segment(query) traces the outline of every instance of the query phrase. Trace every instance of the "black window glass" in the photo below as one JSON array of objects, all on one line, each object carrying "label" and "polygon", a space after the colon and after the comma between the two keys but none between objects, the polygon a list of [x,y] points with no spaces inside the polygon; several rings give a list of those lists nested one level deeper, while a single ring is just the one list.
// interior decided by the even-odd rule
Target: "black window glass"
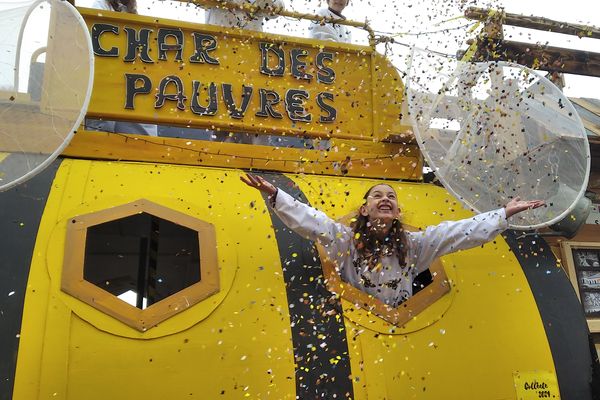
[{"label": "black window glass", "polygon": [[105,290],[134,306],[144,309],[161,300],[200,281],[201,277],[199,240],[197,231],[185,227],[147,213],[142,213],[93,226],[88,228],[85,248],[84,279]]}]

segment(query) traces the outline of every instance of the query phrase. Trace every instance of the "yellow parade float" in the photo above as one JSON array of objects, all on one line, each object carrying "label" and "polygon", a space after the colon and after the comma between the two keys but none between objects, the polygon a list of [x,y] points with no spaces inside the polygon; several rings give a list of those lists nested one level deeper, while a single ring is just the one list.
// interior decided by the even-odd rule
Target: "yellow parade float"
[{"label": "yellow parade float", "polygon": [[[424,161],[407,114],[404,81],[392,64],[372,46],[354,45],[175,21],[130,14],[80,8],[94,53],[93,89],[85,118],[61,156],[33,179],[0,194],[2,225],[2,304],[2,398],[29,399],[499,399],[591,399],[592,360],[585,317],[560,264],[542,238],[509,231],[484,246],[438,258],[419,280],[415,295],[395,309],[343,282],[313,243],[288,230],[269,209],[266,199],[239,181],[250,170],[337,219],[350,218],[361,204],[362,195],[373,185],[385,181],[397,191],[405,224],[412,230],[473,215],[442,186],[422,180]],[[153,125],[157,135],[132,134],[126,126]],[[69,43],[68,31],[55,32],[48,44],[48,58],[53,43]],[[11,101],[13,115],[32,106],[35,99]],[[57,56],[57,68],[68,68],[70,58]],[[69,81],[43,81],[42,85],[69,85]],[[114,121],[117,127],[108,131],[97,128]],[[14,149],[3,148],[2,163]],[[26,129],[38,129],[35,120]]]}]

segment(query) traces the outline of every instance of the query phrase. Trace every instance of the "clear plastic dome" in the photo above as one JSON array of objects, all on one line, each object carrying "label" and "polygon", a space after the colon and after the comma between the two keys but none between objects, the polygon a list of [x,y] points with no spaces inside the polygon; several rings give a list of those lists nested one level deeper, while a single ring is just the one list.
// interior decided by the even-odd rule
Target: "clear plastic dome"
[{"label": "clear plastic dome", "polygon": [[467,206],[480,213],[502,207],[511,199],[518,196],[525,200],[541,199],[548,204],[544,207],[519,213],[509,219],[510,227],[517,229],[534,229],[552,225],[565,217],[584,193],[587,185],[590,166],[589,147],[584,127],[572,104],[556,86],[538,73],[524,66],[503,62],[466,63],[421,50],[414,49],[407,84],[407,102],[415,134],[426,161],[446,188]]},{"label": "clear plastic dome", "polygon": [[0,190],[5,190],[29,178],[52,162],[66,146],[83,119],[91,93],[93,78],[93,55],[90,37],[85,23],[75,8],[66,1],[56,0],[0,3]]}]

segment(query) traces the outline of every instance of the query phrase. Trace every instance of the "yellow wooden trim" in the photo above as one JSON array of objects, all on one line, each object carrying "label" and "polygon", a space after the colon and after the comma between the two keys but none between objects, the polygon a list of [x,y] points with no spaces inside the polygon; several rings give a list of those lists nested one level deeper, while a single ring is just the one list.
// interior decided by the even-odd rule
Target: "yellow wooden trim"
[{"label": "yellow wooden trim", "polygon": [[[587,249],[591,248],[600,250],[600,242],[587,242],[565,241],[561,241],[561,249],[563,264],[566,263],[569,278],[574,288],[578,298],[582,302],[579,285],[576,273],[572,250],[583,248]],[[586,318],[590,332],[600,332],[600,318]],[[582,307],[583,309],[583,302]]]},{"label": "yellow wooden trim", "polygon": [[[88,214],[71,218],[67,225],[62,281],[61,289],[65,292],[132,327],[143,332],[219,291],[219,277],[215,230],[213,225],[141,198],[134,202]],[[91,226],[137,214],[145,212],[189,228],[198,232],[200,251],[201,281],[194,284],[156,303],[145,309],[141,310],[122,301],[112,294],[84,280],[83,267],[87,228]]]},{"label": "yellow wooden trim", "polygon": [[474,55],[477,50],[478,46],[477,45],[477,41],[474,41],[468,48],[461,60],[461,61],[468,62],[472,59]]},{"label": "yellow wooden trim", "polygon": [[320,245],[318,245],[319,252],[322,262],[323,269],[327,282],[327,286],[329,290],[340,295],[344,299],[359,307],[371,312],[388,322],[394,325],[399,326],[403,325],[420,313],[437,300],[450,291],[450,287],[445,274],[443,266],[439,260],[435,260],[430,267],[433,278],[433,282],[397,307],[392,307],[384,303],[380,300],[353,286],[343,281],[340,277],[334,262],[326,256],[326,250]]},{"label": "yellow wooden trim", "polygon": [[407,143],[403,142],[361,141],[332,138],[330,141],[330,146],[332,151],[345,153],[346,156],[351,156],[355,153],[366,153],[382,157],[390,156],[411,157],[416,157],[421,155],[418,145],[414,142]]},{"label": "yellow wooden trim", "polygon": [[[105,45],[118,48],[120,52],[125,51],[127,38],[123,31],[124,27],[157,29],[174,27],[183,31],[185,52],[195,49],[190,32],[203,32],[213,35],[221,45],[215,49],[221,65],[202,65],[192,62],[179,63],[172,59],[143,64],[126,62],[120,57],[96,57],[95,89],[92,93],[87,116],[109,120],[120,120],[220,130],[237,130],[245,132],[287,135],[291,134],[317,138],[332,137],[362,140],[379,140],[397,134],[411,135],[410,129],[399,122],[403,104],[404,86],[396,68],[380,54],[369,47],[357,46],[229,28],[179,22],[106,11],[81,9],[89,28],[99,22],[111,22],[120,28],[118,34],[105,37]],[[337,78],[328,84],[314,80],[310,82],[300,82],[287,72],[276,78],[260,72],[261,52],[258,42],[278,43],[285,53],[297,48],[306,51],[311,73],[318,73],[317,54],[325,50],[336,55],[331,62]],[[211,82],[220,85],[231,84],[238,95],[241,85],[251,86],[255,89],[243,118],[233,118],[223,102],[219,100],[216,115],[197,115],[190,106],[192,81],[200,75],[205,85]],[[182,92],[187,94],[189,104],[180,107],[156,106],[156,96],[146,92],[137,97],[132,108],[125,109],[126,90],[125,77],[127,73],[143,74],[157,91],[165,75],[166,70],[182,79]],[[283,111],[284,118],[266,118],[255,113],[261,107],[261,99],[257,93],[259,88],[268,88],[282,95],[293,88],[301,88],[309,93],[304,107],[313,117],[311,121],[296,121]],[[318,93],[328,93],[334,95],[331,106],[338,112],[335,121],[320,121],[319,114],[326,109],[317,106]]]},{"label": "yellow wooden trim", "polygon": [[[317,243],[317,247],[322,263],[323,272],[328,289],[332,292],[338,294],[344,299],[359,307],[373,313],[389,323],[398,326],[403,325],[451,290],[443,265],[439,259],[435,259],[429,267],[433,279],[431,283],[397,307],[392,307],[362,290],[343,281],[340,276],[335,261],[329,258],[325,249],[322,245]],[[346,225],[354,215],[343,216],[339,221]],[[404,229],[412,231],[417,229],[404,224]]]},{"label": "yellow wooden trim", "polygon": [[363,177],[382,177],[412,180],[422,180],[422,157],[416,145],[405,145],[393,143],[382,143],[347,141],[337,138],[331,151],[297,149],[255,145],[251,145],[135,135],[131,134],[116,134],[101,132],[79,131],[62,154],[66,157],[167,163],[185,165],[200,165],[218,167],[226,166],[232,168],[257,169],[288,172]]}]

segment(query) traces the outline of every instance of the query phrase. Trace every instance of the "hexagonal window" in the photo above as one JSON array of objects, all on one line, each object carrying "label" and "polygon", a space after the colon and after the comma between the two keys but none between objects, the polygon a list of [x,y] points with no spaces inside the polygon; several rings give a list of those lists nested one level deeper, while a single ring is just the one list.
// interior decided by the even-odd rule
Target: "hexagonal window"
[{"label": "hexagonal window", "polygon": [[62,290],[137,329],[143,331],[219,291],[219,285],[214,227],[210,224],[146,200],[139,200],[132,203],[73,218],[68,222]]},{"label": "hexagonal window", "polygon": [[140,309],[144,309],[200,281],[201,271],[198,232],[194,230],[144,212],[139,214],[88,227],[84,259],[84,279],[100,288],[109,292],[126,302]]}]

